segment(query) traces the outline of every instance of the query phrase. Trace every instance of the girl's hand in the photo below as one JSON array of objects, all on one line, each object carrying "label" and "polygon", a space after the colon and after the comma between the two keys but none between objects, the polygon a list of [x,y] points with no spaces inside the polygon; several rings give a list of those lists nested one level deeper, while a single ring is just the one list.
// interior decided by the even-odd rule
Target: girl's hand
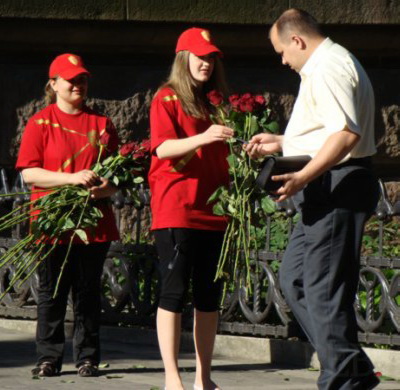
[{"label": "girl's hand", "polygon": [[91,194],[91,198],[93,199],[97,199],[106,198],[111,196],[119,190],[113,185],[108,181],[110,180],[100,177],[101,184],[96,186],[93,186],[89,189]]},{"label": "girl's hand", "polygon": [[212,124],[203,134],[204,144],[209,144],[218,141],[222,141],[226,140],[230,138],[234,135],[234,131],[232,129],[222,125]]},{"label": "girl's hand", "polygon": [[82,185],[88,188],[89,188],[97,184],[99,177],[96,173],[91,170],[83,170],[78,172],[70,174],[69,177],[69,184],[76,185]]}]

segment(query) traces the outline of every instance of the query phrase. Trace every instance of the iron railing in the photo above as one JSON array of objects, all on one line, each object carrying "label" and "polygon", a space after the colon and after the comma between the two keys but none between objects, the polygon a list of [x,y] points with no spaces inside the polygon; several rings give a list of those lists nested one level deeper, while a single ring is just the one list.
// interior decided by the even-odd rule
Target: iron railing
[{"label": "iron railing", "polygon": [[[150,243],[142,243],[142,232],[148,228],[143,222],[142,215],[148,215],[148,192],[142,188],[138,188],[142,196],[142,204],[132,211],[135,220],[133,242],[126,244],[113,241],[104,266],[102,299],[103,305],[103,321],[109,323],[121,323],[153,326],[158,298],[158,262],[154,246]],[[271,226],[275,216],[270,214],[267,218],[265,247],[252,255],[258,271],[252,274],[252,287],[250,291],[242,287],[240,274],[233,285],[228,286],[222,306],[219,332],[224,333],[287,338],[302,335],[280,290],[277,273],[283,253],[270,251],[271,233]],[[359,330],[359,338],[361,342],[396,346],[400,346],[400,258],[384,257],[384,236],[385,226],[400,214],[400,203],[390,204],[383,183],[381,183],[381,197],[375,216],[378,224],[377,235],[377,255],[362,257],[358,293],[355,305]],[[36,319],[37,279],[34,275],[30,280],[6,294],[0,305],[0,316]],[[20,225],[10,232],[0,232],[0,252],[3,252],[16,243],[26,232],[26,227]],[[19,175],[12,186],[8,186],[5,170],[0,170],[0,193],[22,192],[27,189]],[[280,215],[284,214],[287,221],[287,236],[290,235],[296,213],[292,202],[289,200],[279,205]],[[27,200],[24,195],[10,197],[0,197],[0,214]],[[119,193],[113,197],[113,204],[118,224],[121,220],[121,211],[130,205],[120,192]],[[6,289],[14,271],[13,266],[0,269],[0,293]],[[184,325],[191,326],[192,312],[189,304],[184,313]],[[71,319],[72,315],[69,311],[67,318]]]}]

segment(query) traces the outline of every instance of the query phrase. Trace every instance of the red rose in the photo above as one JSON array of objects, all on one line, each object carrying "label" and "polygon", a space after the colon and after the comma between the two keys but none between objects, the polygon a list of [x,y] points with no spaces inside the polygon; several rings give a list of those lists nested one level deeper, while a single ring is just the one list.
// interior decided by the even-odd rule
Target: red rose
[{"label": "red rose", "polygon": [[148,153],[150,152],[151,144],[150,139],[146,139],[141,142],[141,147],[144,151],[144,152]]},{"label": "red rose", "polygon": [[132,154],[133,159],[139,159],[145,157],[147,153],[143,150],[139,148],[135,150],[134,150]]},{"label": "red rose", "polygon": [[131,154],[132,154],[135,149],[136,147],[137,149],[137,143],[135,142],[131,142],[123,145],[122,146],[119,151],[119,154],[124,157],[126,157]]},{"label": "red rose", "polygon": [[254,98],[250,93],[246,93],[241,96],[239,103],[239,107],[240,111],[245,112],[252,112],[254,111],[256,107],[256,103]]},{"label": "red rose", "polygon": [[231,105],[233,109],[237,111],[239,108],[240,97],[239,94],[234,94],[229,97],[230,106]]},{"label": "red rose", "polygon": [[265,106],[266,102],[265,97],[264,99],[263,95],[256,95],[254,98],[256,103],[261,106]]},{"label": "red rose", "polygon": [[223,98],[222,94],[218,91],[217,90],[213,90],[206,94],[211,104],[215,106],[218,106],[222,104],[224,99]]}]

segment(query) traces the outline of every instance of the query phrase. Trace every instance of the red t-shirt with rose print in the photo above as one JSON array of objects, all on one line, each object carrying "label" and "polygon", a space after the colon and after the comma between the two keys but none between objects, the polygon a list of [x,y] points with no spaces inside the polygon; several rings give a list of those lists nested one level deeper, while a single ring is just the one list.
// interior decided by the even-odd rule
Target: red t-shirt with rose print
[{"label": "red t-shirt with rose print", "polygon": [[204,146],[184,156],[171,159],[159,159],[155,152],[156,148],[166,140],[184,138],[200,134],[209,128],[213,123],[208,119],[199,119],[189,116],[184,112],[177,96],[174,91],[168,88],[164,88],[158,92],[151,104],[150,116],[152,160],[149,175],[149,182],[151,193],[152,230],[166,228],[190,228],[204,230],[222,231],[226,229],[227,221],[225,217],[214,215],[212,210],[213,204],[206,204],[209,198],[217,188],[223,185],[228,186],[229,180],[227,156],[228,156],[228,146],[223,142],[215,142]]},{"label": "red t-shirt with rose print", "polygon": [[[26,126],[23,135],[16,165],[16,169],[39,167],[51,171],[73,173],[86,169],[90,169],[97,160],[99,152],[99,139],[102,144],[107,145],[106,149],[109,154],[117,149],[119,140],[115,129],[112,123],[108,118],[97,113],[85,106],[80,113],[72,115],[61,111],[56,104],[51,104],[31,117]],[[89,242],[106,242],[120,239],[111,205],[104,201],[100,201],[96,206],[102,211],[103,215],[93,235],[88,229],[87,233]],[[33,192],[30,200],[36,200],[48,192]],[[65,238],[60,241],[61,244],[69,243],[69,239]],[[33,186],[32,190],[36,191],[42,188]],[[76,238],[75,243],[82,243],[81,239]]]}]

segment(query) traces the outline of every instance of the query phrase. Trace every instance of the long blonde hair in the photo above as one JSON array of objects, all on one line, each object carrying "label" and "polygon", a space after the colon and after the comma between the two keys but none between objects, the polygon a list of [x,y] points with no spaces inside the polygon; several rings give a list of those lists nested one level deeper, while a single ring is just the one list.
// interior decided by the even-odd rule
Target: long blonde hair
[{"label": "long blonde hair", "polygon": [[51,86],[51,81],[54,79],[49,79],[45,86],[44,90],[45,92],[45,102],[46,106],[48,105],[56,102],[56,94],[52,87]]},{"label": "long blonde hair", "polygon": [[177,53],[173,62],[169,76],[167,80],[158,90],[167,87],[172,89],[176,94],[180,102],[185,113],[196,118],[206,118],[213,109],[205,95],[212,90],[217,90],[225,96],[227,93],[227,88],[223,66],[220,59],[216,54],[213,72],[209,80],[200,89],[190,73],[189,66],[189,51],[184,50]]}]

